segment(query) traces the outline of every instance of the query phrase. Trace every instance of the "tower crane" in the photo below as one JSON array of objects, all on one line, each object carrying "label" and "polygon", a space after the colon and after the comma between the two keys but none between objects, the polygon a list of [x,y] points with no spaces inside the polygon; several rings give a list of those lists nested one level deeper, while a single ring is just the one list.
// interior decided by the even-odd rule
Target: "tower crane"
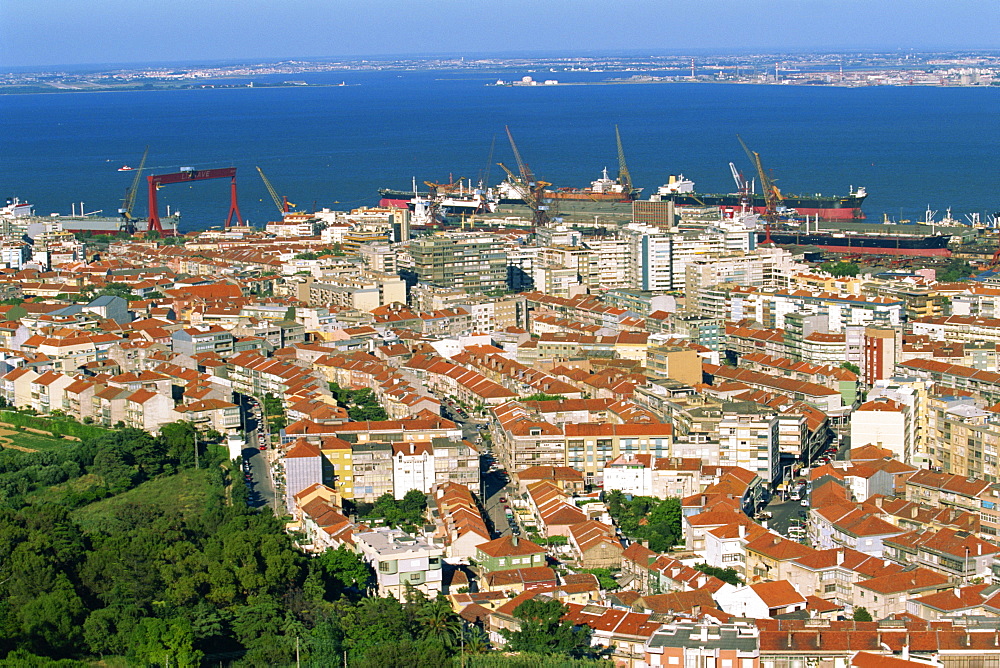
[{"label": "tower crane", "polygon": [[290,212],[291,208],[295,206],[295,204],[289,202],[286,196],[279,196],[274,188],[260,167],[258,165],[256,168],[260,175],[264,184],[280,213],[285,214]]},{"label": "tower crane", "polygon": [[626,162],[618,125],[616,125],[615,129],[619,166],[617,181],[622,188],[624,193],[629,199],[633,199],[638,191],[633,188],[632,180]]},{"label": "tower crane", "polygon": [[136,199],[141,176],[147,159],[149,147],[147,145],[139,165],[135,173],[132,183],[127,189],[119,213],[123,219],[124,227],[134,227],[134,220],[132,214]]},{"label": "tower crane", "polygon": [[533,217],[533,224],[537,227],[544,227],[549,221],[549,207],[544,194],[545,187],[552,184],[536,179],[529,166],[523,161],[509,128],[505,126],[506,131],[518,166],[519,174],[515,175],[509,168],[502,163],[497,163],[507,174],[511,184],[532,211]]}]

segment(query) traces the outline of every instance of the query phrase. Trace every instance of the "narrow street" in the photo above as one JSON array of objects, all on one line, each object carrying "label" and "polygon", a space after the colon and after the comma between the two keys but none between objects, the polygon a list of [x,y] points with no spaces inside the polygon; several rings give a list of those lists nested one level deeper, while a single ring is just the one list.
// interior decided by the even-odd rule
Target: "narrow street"
[{"label": "narrow street", "polygon": [[461,417],[449,406],[444,406],[444,416],[453,421],[462,429],[463,437],[472,443],[480,451],[481,501],[484,509],[494,538],[511,534],[511,528],[504,511],[502,498],[510,499],[509,489],[507,488],[504,475],[499,472],[489,470],[493,460],[489,450],[481,440],[479,427],[485,422]]},{"label": "narrow street", "polygon": [[270,462],[266,452],[259,450],[260,444],[255,422],[248,420],[247,445],[243,450],[242,455],[245,466],[249,466],[250,483],[249,492],[250,506],[258,508],[267,505],[277,516],[284,513],[284,506],[277,498],[273,479],[269,470]]},{"label": "narrow street", "polygon": [[511,533],[510,525],[505,515],[503,505],[500,499],[507,498],[509,502],[508,489],[504,484],[502,476],[499,472],[488,472],[488,464],[484,464],[481,480],[484,507],[490,519],[495,537],[507,536]]}]

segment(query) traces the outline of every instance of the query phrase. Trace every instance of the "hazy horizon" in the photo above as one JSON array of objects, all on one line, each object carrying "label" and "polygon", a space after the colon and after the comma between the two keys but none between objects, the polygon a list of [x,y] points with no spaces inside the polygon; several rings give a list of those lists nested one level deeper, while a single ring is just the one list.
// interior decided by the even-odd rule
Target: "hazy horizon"
[{"label": "hazy horizon", "polygon": [[177,63],[181,62],[415,58],[576,54],[663,55],[693,53],[790,53],[994,50],[1000,48],[1000,3],[984,3],[979,0],[910,0],[883,4],[853,0],[708,0],[692,5],[669,5],[653,0],[626,0],[613,4],[591,0],[507,0],[487,3],[415,0],[370,0],[361,4],[339,0],[289,0],[281,5],[263,0],[246,0],[238,5],[181,0],[161,5],[122,0],[94,0],[90,3],[66,0],[8,0],[0,6],[0,18],[8,29],[0,48],[0,65],[6,68],[26,68]]}]

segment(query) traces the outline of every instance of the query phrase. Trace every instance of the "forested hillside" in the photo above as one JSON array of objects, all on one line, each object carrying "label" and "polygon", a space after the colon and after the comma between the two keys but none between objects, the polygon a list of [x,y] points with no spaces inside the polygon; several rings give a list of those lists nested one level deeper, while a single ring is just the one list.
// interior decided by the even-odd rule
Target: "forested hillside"
[{"label": "forested hillside", "polygon": [[[199,470],[194,469],[194,440],[189,426],[170,424],[158,438],[134,429],[114,430],[46,453],[0,449],[0,658],[0,665],[93,665],[100,660],[107,666],[295,665],[296,652],[303,665],[369,667],[451,665],[463,651],[469,665],[505,666],[514,660],[493,652],[474,665],[470,659],[488,648],[481,630],[464,624],[443,599],[429,601],[417,594],[403,602],[366,596],[372,572],[355,554],[342,549],[312,559],[297,551],[277,518],[246,506],[246,489],[220,447],[202,446]],[[549,659],[533,661],[539,667]]]}]

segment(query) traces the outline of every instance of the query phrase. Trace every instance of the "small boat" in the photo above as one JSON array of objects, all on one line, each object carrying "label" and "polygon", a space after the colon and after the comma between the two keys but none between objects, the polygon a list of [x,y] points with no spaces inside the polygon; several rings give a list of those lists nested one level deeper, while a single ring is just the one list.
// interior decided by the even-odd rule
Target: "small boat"
[{"label": "small boat", "polygon": [[116,171],[121,172],[132,171],[135,169],[132,167],[127,165],[124,165]]}]

